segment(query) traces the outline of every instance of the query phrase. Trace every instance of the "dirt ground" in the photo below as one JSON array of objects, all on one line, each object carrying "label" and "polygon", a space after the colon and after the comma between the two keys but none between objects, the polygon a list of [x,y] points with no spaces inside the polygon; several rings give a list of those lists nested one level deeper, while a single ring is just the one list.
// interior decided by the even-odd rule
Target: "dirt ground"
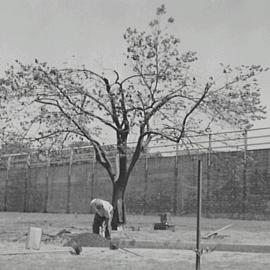
[{"label": "dirt ground", "polygon": [[[84,247],[81,255],[73,255],[68,252],[69,248],[64,246],[72,235],[90,235],[93,215],[68,214],[14,213],[0,212],[0,259],[1,270],[22,269],[32,270],[55,269],[59,270],[70,269],[82,270],[87,269],[142,269],[146,270],[155,269],[195,269],[195,252],[189,250],[145,249],[129,249],[132,253],[120,249],[116,250],[110,250],[104,241],[104,247]],[[175,231],[165,230],[167,231],[153,230],[153,224],[160,221],[158,216],[135,216],[129,215],[128,222],[123,231],[113,232],[112,238],[118,237],[137,240],[170,241],[196,241],[196,220],[192,217],[173,217],[172,220],[175,225]],[[270,221],[250,221],[219,219],[202,219],[202,235],[220,228],[229,224],[233,224],[231,227],[220,233],[218,237],[208,240],[203,240],[210,243],[270,245]],[[203,254],[201,261],[201,269],[226,269],[251,270],[270,269],[270,256],[266,253],[215,252]],[[25,251],[25,243],[29,226],[41,227],[43,232],[41,247],[40,251],[65,249],[63,252],[57,252],[17,255],[1,255],[5,253],[20,251]],[[62,231],[62,237],[57,237]]]}]

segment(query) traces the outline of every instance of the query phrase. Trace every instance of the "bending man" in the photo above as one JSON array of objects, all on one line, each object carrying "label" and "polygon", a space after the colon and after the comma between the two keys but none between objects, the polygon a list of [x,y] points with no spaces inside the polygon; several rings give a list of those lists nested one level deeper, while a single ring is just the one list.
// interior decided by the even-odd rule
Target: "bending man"
[{"label": "bending man", "polygon": [[94,209],[95,210],[95,214],[93,224],[93,233],[98,234],[100,233],[100,227],[105,227],[105,237],[108,239],[112,238],[111,237],[111,222],[113,214],[113,206],[108,202],[104,200],[98,199],[93,199],[90,204]]}]

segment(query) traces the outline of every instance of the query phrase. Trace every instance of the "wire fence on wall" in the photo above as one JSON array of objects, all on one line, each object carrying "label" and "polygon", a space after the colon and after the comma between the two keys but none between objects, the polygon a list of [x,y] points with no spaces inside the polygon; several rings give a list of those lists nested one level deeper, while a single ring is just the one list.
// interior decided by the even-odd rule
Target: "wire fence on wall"
[{"label": "wire fence on wall", "polygon": [[[138,213],[143,214],[169,211],[177,215],[186,215],[196,213],[196,160],[200,158],[203,162],[203,212],[205,216],[211,217],[220,216],[236,218],[269,218],[270,212],[270,128],[234,131],[195,136],[176,145],[164,140],[154,141],[141,156],[130,178],[126,193],[127,210],[131,213]],[[96,162],[93,149],[88,146],[65,149],[60,152],[50,153],[38,152],[2,154],[1,159],[1,199],[0,206],[2,211],[73,212],[89,212],[89,201],[95,197],[100,197],[110,200],[112,188],[105,170]],[[114,163],[115,153],[112,146],[106,148],[113,164]],[[130,144],[131,151],[133,146]]]}]

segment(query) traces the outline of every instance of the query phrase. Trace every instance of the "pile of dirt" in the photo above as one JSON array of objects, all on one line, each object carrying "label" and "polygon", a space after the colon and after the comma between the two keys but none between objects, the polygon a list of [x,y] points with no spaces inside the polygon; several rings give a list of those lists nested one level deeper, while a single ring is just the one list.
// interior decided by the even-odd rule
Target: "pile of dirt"
[{"label": "pile of dirt", "polygon": [[73,234],[69,236],[69,240],[63,245],[66,246],[73,246],[75,242],[78,246],[84,247],[109,247],[110,243],[110,240],[108,240],[105,238],[99,235],[91,233],[82,233],[78,234]]},{"label": "pile of dirt", "polygon": [[44,233],[42,235],[42,241],[46,243],[61,244],[65,243],[70,240],[71,236],[72,238],[72,233],[69,231],[65,229],[62,230],[61,230],[56,234],[55,235]]}]

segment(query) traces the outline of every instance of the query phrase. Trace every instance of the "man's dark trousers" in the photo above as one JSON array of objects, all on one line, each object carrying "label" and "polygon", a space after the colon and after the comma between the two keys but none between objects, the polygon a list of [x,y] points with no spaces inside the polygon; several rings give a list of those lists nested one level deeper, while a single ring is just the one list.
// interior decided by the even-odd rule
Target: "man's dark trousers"
[{"label": "man's dark trousers", "polygon": [[105,238],[110,238],[110,234],[108,226],[108,218],[104,217],[102,217],[98,214],[96,213],[94,217],[93,228],[93,233],[98,234],[100,233],[100,227],[102,227],[104,222],[105,222]]}]

